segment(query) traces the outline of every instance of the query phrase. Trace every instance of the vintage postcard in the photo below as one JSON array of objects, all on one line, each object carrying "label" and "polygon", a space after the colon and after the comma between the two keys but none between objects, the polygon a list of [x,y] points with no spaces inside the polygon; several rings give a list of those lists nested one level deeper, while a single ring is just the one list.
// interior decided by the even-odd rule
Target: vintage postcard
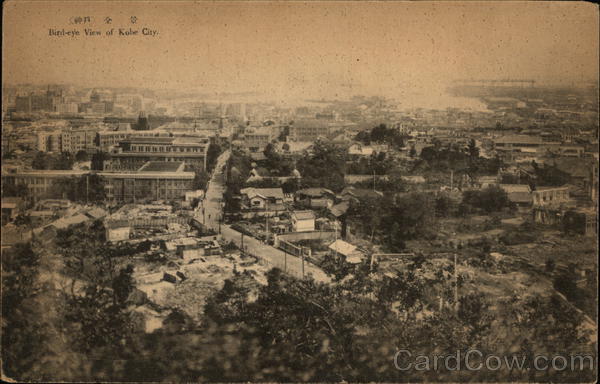
[{"label": "vintage postcard", "polygon": [[599,7],[589,2],[515,1],[78,1],[9,0],[3,3],[2,37],[1,374],[7,382],[424,382],[594,382],[597,378],[598,267]]}]

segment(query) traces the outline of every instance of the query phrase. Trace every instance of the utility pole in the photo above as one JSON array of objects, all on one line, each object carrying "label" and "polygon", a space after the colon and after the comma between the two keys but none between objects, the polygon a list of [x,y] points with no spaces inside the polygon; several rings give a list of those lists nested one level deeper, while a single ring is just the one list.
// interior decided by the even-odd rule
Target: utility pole
[{"label": "utility pole", "polygon": [[451,172],[450,179],[450,189],[452,192],[453,188],[453,170],[449,171]]},{"label": "utility pole", "polygon": [[266,231],[265,237],[265,241],[266,245],[268,243],[269,233],[269,219],[268,204],[268,200],[266,200],[265,203],[265,209],[266,207],[265,214],[266,221],[265,225]]},{"label": "utility pole", "polygon": [[304,270],[304,254],[303,250],[301,250],[302,262],[302,277],[303,279],[305,275]]},{"label": "utility pole", "polygon": [[376,180],[375,175],[375,169],[373,169],[373,190],[374,192],[376,188],[375,187]]},{"label": "utility pole", "polygon": [[90,175],[86,174],[86,205],[89,204],[89,176]]},{"label": "utility pole", "polygon": [[455,312],[458,313],[459,306],[458,295],[458,282],[457,263],[457,253],[454,253],[454,273],[455,287],[454,292],[455,308]]}]

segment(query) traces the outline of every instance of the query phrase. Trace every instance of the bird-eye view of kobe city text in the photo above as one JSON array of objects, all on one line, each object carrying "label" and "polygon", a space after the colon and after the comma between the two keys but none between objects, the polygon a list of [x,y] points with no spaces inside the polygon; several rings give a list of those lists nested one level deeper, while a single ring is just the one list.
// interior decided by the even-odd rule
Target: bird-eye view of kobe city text
[{"label": "bird-eye view of kobe city text", "polygon": [[583,2],[313,2],[5,1],[3,31],[1,199],[2,379],[11,382],[594,382],[597,376],[597,285],[599,88],[598,83],[598,6]]}]

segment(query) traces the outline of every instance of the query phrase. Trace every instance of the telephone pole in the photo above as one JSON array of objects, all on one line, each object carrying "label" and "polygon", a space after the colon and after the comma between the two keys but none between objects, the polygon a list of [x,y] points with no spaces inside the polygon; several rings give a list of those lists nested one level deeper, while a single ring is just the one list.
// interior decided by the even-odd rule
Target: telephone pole
[{"label": "telephone pole", "polygon": [[266,221],[265,226],[266,230],[265,237],[265,244],[268,244],[269,232],[269,219],[268,204],[268,200],[266,200],[266,202],[265,209],[266,207],[265,214]]},{"label": "telephone pole", "polygon": [[454,292],[455,308],[455,312],[458,313],[459,306],[458,291],[458,282],[457,263],[457,253],[454,253],[454,275],[455,287]]},{"label": "telephone pole", "polygon": [[375,188],[376,180],[375,173],[375,169],[373,169],[373,191],[375,191],[376,187]]},{"label": "telephone pole", "polygon": [[89,204],[89,176],[90,175],[86,174],[86,205]]}]

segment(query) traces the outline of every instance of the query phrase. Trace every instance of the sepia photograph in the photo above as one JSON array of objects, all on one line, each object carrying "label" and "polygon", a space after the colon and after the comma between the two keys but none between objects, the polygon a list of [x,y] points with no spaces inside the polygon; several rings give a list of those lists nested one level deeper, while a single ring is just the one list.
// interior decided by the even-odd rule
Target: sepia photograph
[{"label": "sepia photograph", "polygon": [[308,1],[8,0],[2,3],[1,296],[0,370],[2,382],[105,383],[119,382],[212,383],[591,383],[597,380],[598,342],[599,5],[583,1]]}]

